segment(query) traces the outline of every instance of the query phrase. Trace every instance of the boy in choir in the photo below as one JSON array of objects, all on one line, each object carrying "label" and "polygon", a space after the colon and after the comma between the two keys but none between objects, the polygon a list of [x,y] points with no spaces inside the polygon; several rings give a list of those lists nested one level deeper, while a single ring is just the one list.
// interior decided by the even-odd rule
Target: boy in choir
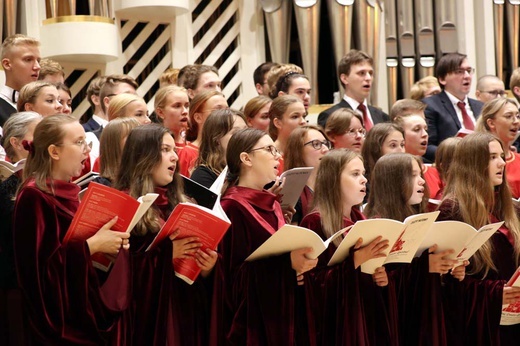
[{"label": "boy in choir", "polygon": [[40,58],[39,41],[21,34],[16,34],[6,38],[2,44],[0,57],[3,69],[5,73],[5,85],[0,87],[0,128],[11,114],[16,112],[16,104],[18,97],[18,93],[24,85],[30,82],[38,80],[40,68]]},{"label": "boy in choir", "polygon": [[65,81],[65,75],[63,67],[56,61],[49,59],[43,58],[45,59],[41,59],[40,64],[41,69],[40,70],[38,80],[42,80],[53,84],[64,83]]},{"label": "boy in choir", "polygon": [[262,95],[269,96],[269,87],[267,79],[268,74],[271,69],[275,67],[279,66],[279,64],[274,62],[264,62],[255,69],[253,74],[253,78],[258,95]]},{"label": "boy in choir", "polygon": [[368,131],[376,124],[389,121],[388,115],[379,109],[368,104],[367,100],[370,94],[372,83],[374,76],[373,59],[367,53],[357,50],[352,50],[341,59],[338,65],[338,78],[345,91],[344,97],[339,103],[328,109],[320,113],[318,117],[318,124],[325,128],[329,116],[338,109],[343,108],[348,108],[356,111],[362,116],[364,128]]},{"label": "boy in choir", "polygon": [[222,83],[216,67],[207,65],[200,65],[189,65],[185,70],[182,76],[182,84],[178,84],[187,89],[188,95],[191,100],[197,95],[204,91],[213,91],[222,92]]},{"label": "boy in choir", "polygon": [[87,99],[91,107],[92,114],[89,120],[82,124],[86,132],[94,132],[99,138],[100,132],[95,131],[108,124],[108,118],[103,112],[101,108],[100,91],[102,86],[106,80],[106,76],[100,76],[93,79],[90,83],[87,89]]}]

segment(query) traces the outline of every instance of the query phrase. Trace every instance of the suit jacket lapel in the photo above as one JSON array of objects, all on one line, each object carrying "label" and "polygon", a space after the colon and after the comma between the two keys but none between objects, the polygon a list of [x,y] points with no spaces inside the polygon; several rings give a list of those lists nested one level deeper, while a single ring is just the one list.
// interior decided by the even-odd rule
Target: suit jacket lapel
[{"label": "suit jacket lapel", "polygon": [[444,108],[451,117],[459,129],[461,128],[461,125],[455,110],[449,98],[445,92],[444,91],[439,94],[439,98]]}]

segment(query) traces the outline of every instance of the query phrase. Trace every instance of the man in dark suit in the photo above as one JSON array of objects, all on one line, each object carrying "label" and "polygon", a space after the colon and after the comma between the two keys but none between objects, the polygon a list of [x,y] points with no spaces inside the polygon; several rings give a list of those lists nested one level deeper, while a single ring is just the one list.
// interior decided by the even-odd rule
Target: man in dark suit
[{"label": "man in dark suit", "polygon": [[98,130],[102,127],[106,126],[108,122],[107,116],[106,116],[101,108],[100,93],[101,88],[106,80],[106,76],[100,76],[93,79],[90,83],[87,89],[87,99],[90,104],[92,111],[92,115],[89,120],[82,124],[85,132],[93,132]]},{"label": "man in dark suit", "polygon": [[38,79],[40,68],[40,58],[39,41],[21,34],[16,34],[6,38],[2,44],[1,59],[2,66],[4,70],[6,80],[5,85],[0,87],[0,125],[2,127],[11,114],[16,112],[16,105],[18,93],[23,86]]},{"label": "man in dark suit", "polygon": [[442,57],[437,64],[436,69],[436,76],[443,91],[436,95],[421,100],[428,105],[425,111],[429,137],[427,150],[424,157],[431,161],[435,161],[435,154],[437,147],[444,139],[454,136],[461,129],[474,130],[476,121],[482,110],[483,103],[477,100],[471,99],[467,96],[470,90],[474,69],[470,65],[466,55],[455,53],[450,53]]},{"label": "man in dark suit", "polygon": [[345,91],[344,97],[339,103],[328,109],[320,113],[318,117],[318,124],[324,128],[326,124],[328,117],[335,111],[342,108],[349,108],[358,111],[363,118],[363,125],[367,131],[371,129],[374,124],[390,121],[388,115],[378,108],[367,105],[367,97],[369,96],[372,84],[374,70],[373,67],[373,60],[370,56],[363,52],[358,50],[352,50],[341,59],[338,65],[338,73],[340,82]]}]

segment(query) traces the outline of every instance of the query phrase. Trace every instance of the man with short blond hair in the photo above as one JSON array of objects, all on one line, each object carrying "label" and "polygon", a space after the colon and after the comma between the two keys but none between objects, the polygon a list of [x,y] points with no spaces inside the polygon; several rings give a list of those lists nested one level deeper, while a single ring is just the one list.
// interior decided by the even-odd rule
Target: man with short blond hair
[{"label": "man with short blond hair", "polygon": [[19,90],[28,83],[38,80],[41,59],[39,47],[39,41],[21,34],[16,34],[6,38],[2,44],[0,56],[2,67],[5,73],[6,80],[5,85],[0,87],[0,126],[2,126],[12,113],[16,113],[16,104]]},{"label": "man with short blond hair", "polygon": [[40,70],[38,79],[54,84],[62,83],[63,85],[65,82],[65,74],[64,69],[61,64],[56,61],[49,59],[43,58],[40,62],[41,69]]}]

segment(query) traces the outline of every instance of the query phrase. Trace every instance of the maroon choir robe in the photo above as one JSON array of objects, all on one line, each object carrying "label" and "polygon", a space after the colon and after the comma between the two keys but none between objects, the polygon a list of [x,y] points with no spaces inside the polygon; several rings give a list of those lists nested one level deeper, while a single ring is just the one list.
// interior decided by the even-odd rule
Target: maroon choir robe
[{"label": "maroon choir robe", "polygon": [[[175,276],[172,259],[173,251],[172,241],[168,238],[163,241],[153,250],[145,251],[157,234],[149,232],[143,236],[132,235],[130,251],[132,283],[133,289],[131,306],[124,316],[127,335],[126,345],[207,345],[209,322],[209,294],[206,285],[207,280],[199,276],[193,284],[189,285]],[[155,192],[160,195],[153,204],[159,210],[162,220],[166,219],[172,211],[166,196],[166,189],[157,187]]]},{"label": "maroon choir robe", "polygon": [[110,274],[101,287],[96,272],[91,263],[90,254],[86,241],[72,241],[64,246],[61,242],[79,205],[78,197],[79,189],[77,185],[60,181],[49,182],[48,185],[55,193],[47,193],[36,187],[33,181],[29,181],[20,192],[16,201],[13,222],[14,255],[19,285],[23,295],[25,308],[31,327],[31,339],[34,344],[47,344],[102,345],[111,342],[118,345],[119,321],[120,314],[128,305],[128,279],[127,252],[123,251],[119,254]]},{"label": "maroon choir robe", "polygon": [[[320,344],[327,345],[398,345],[398,329],[389,311],[395,311],[387,309],[385,298],[395,296],[386,292],[393,292],[393,288],[382,288],[375,285],[371,275],[361,273],[360,269],[354,269],[353,252],[343,263],[330,267],[326,267],[336,248],[335,244],[331,244],[326,251],[319,256],[318,267],[306,275],[305,282],[309,310],[313,312],[317,337]],[[327,238],[323,232],[320,213],[315,211],[306,216],[302,221],[301,226],[313,230],[325,240]],[[344,227],[352,226],[357,221],[365,219],[364,215],[357,209],[353,208],[349,219],[344,217]],[[390,302],[395,306],[395,299]]]},{"label": "maroon choir robe", "polygon": [[[467,274],[460,288],[449,286],[445,287],[452,290],[452,296],[463,298],[452,302],[445,309],[448,321],[446,325],[454,328],[448,334],[454,343],[463,344],[511,345],[518,344],[520,333],[520,325],[504,326],[499,325],[501,316],[503,287],[513,274],[516,269],[512,241],[509,231],[506,227],[501,227],[490,239],[492,246],[492,259],[497,271],[490,269],[485,278],[481,278],[484,274],[472,275]],[[438,220],[450,220],[463,221],[457,201],[451,200],[444,200],[439,207],[440,214]],[[490,215],[490,222],[499,222],[495,216]],[[470,265],[466,268],[466,272],[471,271],[471,258]]]},{"label": "maroon choir robe", "polygon": [[301,325],[298,320],[301,316],[295,314],[295,305],[300,303],[296,295],[297,290],[296,273],[291,267],[290,254],[285,254],[252,262],[243,262],[247,257],[285,223],[280,205],[275,196],[269,192],[236,186],[228,189],[221,202],[223,208],[231,222],[231,226],[219,245],[219,252],[222,257],[215,268],[215,281],[213,299],[210,345],[234,344],[241,345],[293,345],[297,343],[309,343],[308,329],[302,330],[294,326]]},{"label": "maroon choir robe", "polygon": [[[392,327],[399,329],[399,344],[412,345],[446,345],[447,339],[443,306],[443,295],[441,277],[438,273],[429,273],[429,253],[426,249],[419,258],[414,258],[411,264],[401,263],[394,263],[385,265],[389,280],[387,302],[388,311]],[[457,287],[458,283],[450,274],[443,278],[449,280],[451,284]]]}]

